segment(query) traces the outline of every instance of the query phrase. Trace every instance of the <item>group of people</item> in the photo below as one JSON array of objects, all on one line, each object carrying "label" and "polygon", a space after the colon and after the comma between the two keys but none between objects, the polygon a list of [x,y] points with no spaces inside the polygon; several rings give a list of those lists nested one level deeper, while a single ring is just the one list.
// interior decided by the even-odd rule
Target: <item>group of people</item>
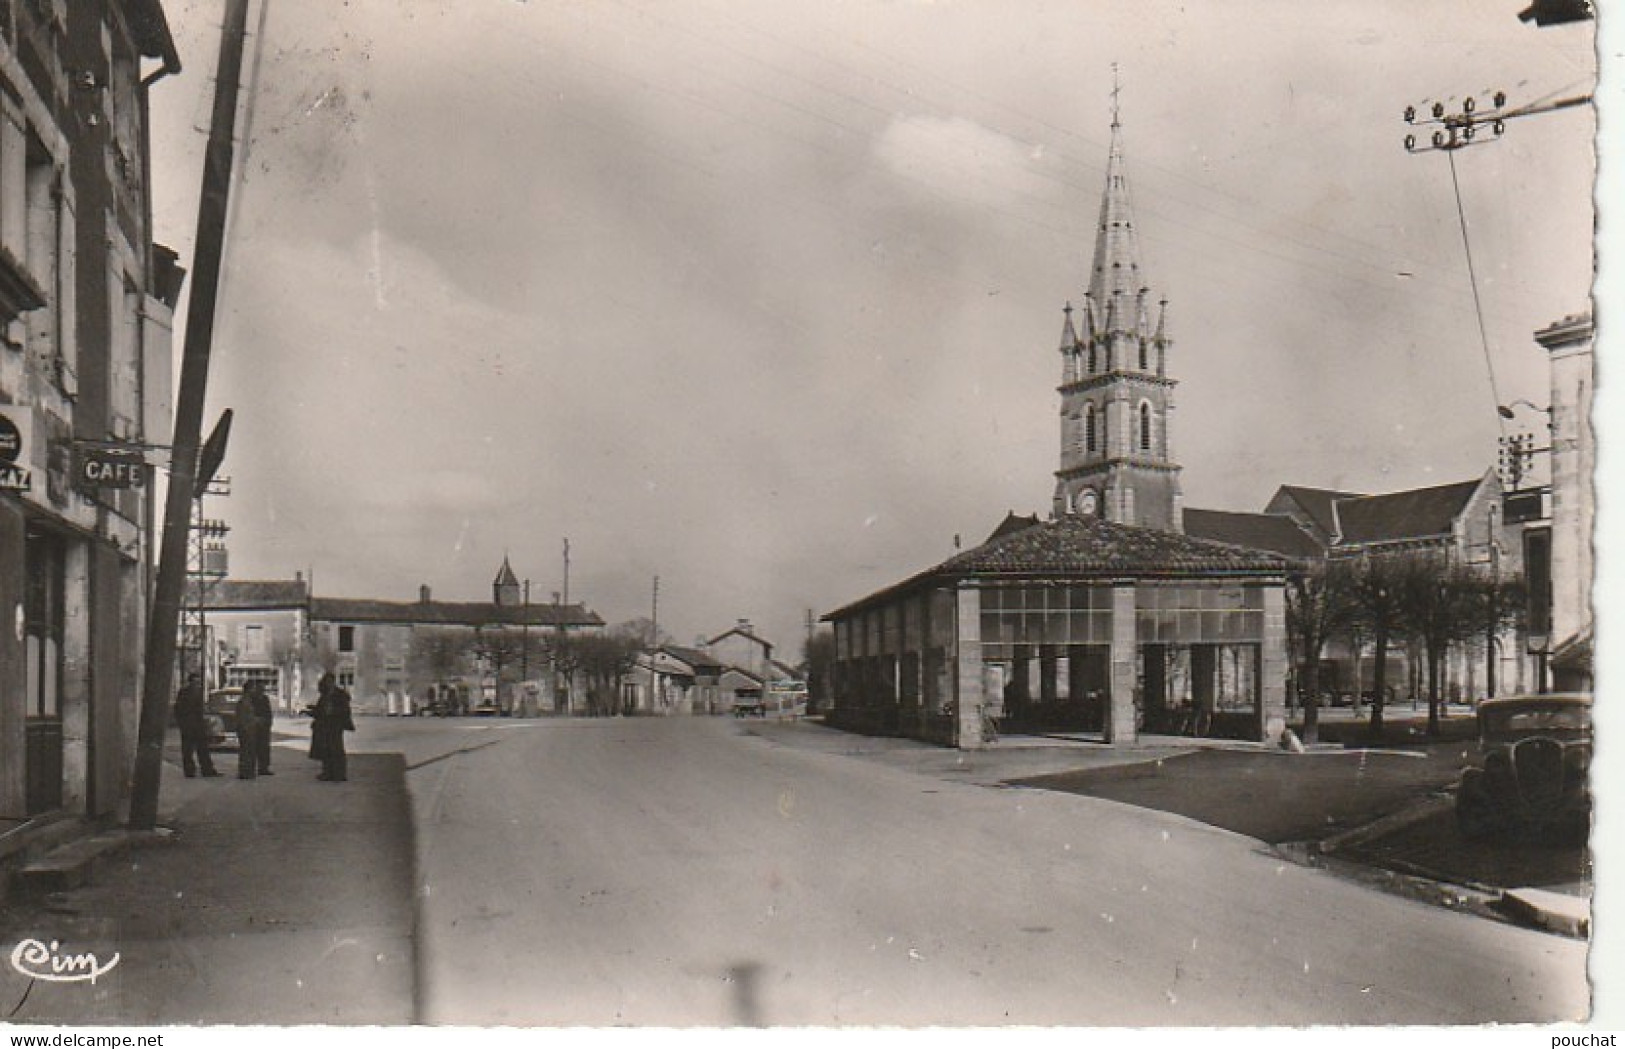
[{"label": "group of people", "polygon": [[[312,711],[312,730],[309,756],[323,767],[317,778],[324,781],[347,781],[347,757],[343,733],[356,730],[351,711],[351,697],[329,672],[318,681],[319,698]],[[271,731],[274,715],[263,683],[251,680],[245,684],[234,710],[238,743],[238,779],[251,779],[271,774]],[[221,776],[212,759],[201,675],[192,671],[177,694],[173,710],[180,733],[183,773],[188,778]]]}]

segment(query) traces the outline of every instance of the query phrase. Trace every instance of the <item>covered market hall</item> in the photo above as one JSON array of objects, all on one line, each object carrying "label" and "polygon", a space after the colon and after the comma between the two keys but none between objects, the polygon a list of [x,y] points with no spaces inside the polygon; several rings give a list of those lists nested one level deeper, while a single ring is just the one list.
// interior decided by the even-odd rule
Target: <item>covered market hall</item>
[{"label": "covered market hall", "polygon": [[823,617],[834,626],[835,654],[829,724],[861,732],[900,735],[967,749],[985,745],[984,718],[991,717],[1002,733],[1090,734],[1110,744],[1132,743],[1142,733],[1266,740],[1284,727],[1287,654],[1284,597],[1285,562],[1273,555],[1168,531],[1124,525],[1089,516],[1068,515],[1048,522],[1011,518],[984,544]]}]

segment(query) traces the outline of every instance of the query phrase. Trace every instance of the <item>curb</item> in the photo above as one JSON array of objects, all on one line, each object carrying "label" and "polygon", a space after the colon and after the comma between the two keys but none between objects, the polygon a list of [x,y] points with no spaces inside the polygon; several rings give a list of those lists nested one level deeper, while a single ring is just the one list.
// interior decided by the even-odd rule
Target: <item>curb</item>
[{"label": "curb", "polygon": [[82,887],[92,880],[97,863],[102,859],[139,845],[171,841],[173,832],[165,828],[148,831],[134,831],[120,828],[69,842],[27,863],[14,873],[13,881],[18,891],[24,895],[62,891]]},{"label": "curb", "polygon": [[1500,907],[1508,916],[1550,932],[1582,939],[1588,938],[1590,930],[1590,900],[1537,888],[1517,888],[1505,890],[1501,895]]},{"label": "curb", "polygon": [[1320,853],[1329,854],[1350,847],[1360,845],[1387,834],[1430,818],[1444,811],[1453,809],[1454,799],[1446,795],[1435,795],[1406,809],[1380,818],[1370,823],[1341,832],[1318,843]]}]

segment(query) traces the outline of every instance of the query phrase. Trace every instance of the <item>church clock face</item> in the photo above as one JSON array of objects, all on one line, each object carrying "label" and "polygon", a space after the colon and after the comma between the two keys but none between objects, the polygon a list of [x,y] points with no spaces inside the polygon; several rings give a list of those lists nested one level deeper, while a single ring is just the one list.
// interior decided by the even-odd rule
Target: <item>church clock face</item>
[{"label": "church clock face", "polygon": [[1075,500],[1075,507],[1078,514],[1088,516],[1095,516],[1098,508],[1098,496],[1094,490],[1086,488],[1077,493]]}]

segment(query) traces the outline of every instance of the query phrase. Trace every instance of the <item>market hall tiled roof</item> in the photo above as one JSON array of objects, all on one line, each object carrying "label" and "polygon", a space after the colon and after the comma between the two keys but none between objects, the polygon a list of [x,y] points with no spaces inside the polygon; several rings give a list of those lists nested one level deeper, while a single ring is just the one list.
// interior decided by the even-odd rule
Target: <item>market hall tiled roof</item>
[{"label": "market hall tiled roof", "polygon": [[1182,512],[1184,533],[1191,537],[1216,541],[1277,554],[1295,560],[1319,559],[1326,552],[1304,528],[1284,514],[1262,514],[1185,508]]},{"label": "market hall tiled roof", "polygon": [[1077,580],[1234,578],[1239,577],[1283,578],[1289,568],[1286,560],[1275,554],[1156,529],[1126,525],[1092,517],[1068,515],[1005,535],[956,555],[934,567],[824,616],[825,620],[868,606],[932,581],[970,577],[1015,578],[1048,577]]}]

